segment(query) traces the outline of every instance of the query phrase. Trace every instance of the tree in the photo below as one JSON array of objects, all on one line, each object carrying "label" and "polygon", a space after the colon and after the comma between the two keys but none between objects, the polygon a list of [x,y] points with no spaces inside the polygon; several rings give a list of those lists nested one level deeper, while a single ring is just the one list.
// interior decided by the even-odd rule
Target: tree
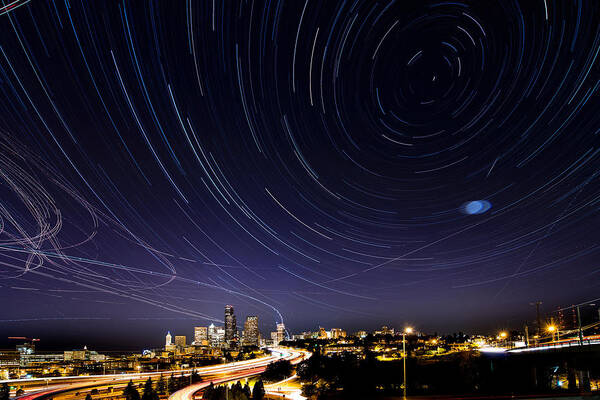
[{"label": "tree", "polygon": [[245,395],[247,399],[251,399],[252,395],[250,387],[248,384],[247,382],[243,388],[243,392]]},{"label": "tree", "polygon": [[197,383],[202,382],[202,378],[201,377],[195,369],[194,369],[191,376],[191,382],[193,383]]},{"label": "tree", "polygon": [[9,396],[10,390],[7,384],[8,383],[3,383],[1,387],[0,388],[0,400],[9,400]]},{"label": "tree", "polygon": [[232,386],[230,392],[230,398],[233,400],[249,400],[249,398],[246,394],[242,385],[240,381],[236,381],[238,382]]},{"label": "tree", "polygon": [[133,380],[130,380],[126,388],[124,389],[123,394],[126,400],[140,400],[140,396],[132,381]]},{"label": "tree", "polygon": [[255,384],[252,391],[252,400],[263,400],[265,396],[265,392],[264,387],[262,380],[259,379]]},{"label": "tree", "polygon": [[154,390],[151,378],[149,377],[146,382],[144,388],[141,400],[157,400],[160,398],[159,397],[155,390]]},{"label": "tree", "polygon": [[[226,391],[227,389],[223,386],[219,386],[215,387],[211,382],[210,384],[205,390],[202,395],[202,398],[206,400],[226,400],[227,398]],[[230,400],[233,397],[229,397]]]},{"label": "tree", "polygon": [[316,385],[311,383],[307,384],[302,385],[302,395],[310,399],[314,398],[318,394],[318,390]]},{"label": "tree", "polygon": [[233,390],[235,390],[237,392],[241,392],[242,390],[242,386],[240,381],[237,381],[233,386]]},{"label": "tree", "polygon": [[262,378],[269,382],[275,382],[280,381],[290,376],[293,372],[293,368],[289,360],[281,360],[268,364],[265,370],[262,375]]},{"label": "tree", "polygon": [[169,380],[167,385],[168,389],[168,393],[171,394],[177,391],[178,389],[177,383],[173,374],[174,373],[172,373]]},{"label": "tree", "polygon": [[92,400],[92,395],[89,393],[88,393],[85,398],[85,400]]},{"label": "tree", "polygon": [[159,396],[162,396],[166,394],[166,384],[163,375],[161,374],[158,381],[157,382],[156,387],[156,391]]},{"label": "tree", "polygon": [[210,382],[209,386],[205,389],[202,395],[203,399],[205,399],[209,400],[214,396],[214,392],[215,390],[213,382]]}]

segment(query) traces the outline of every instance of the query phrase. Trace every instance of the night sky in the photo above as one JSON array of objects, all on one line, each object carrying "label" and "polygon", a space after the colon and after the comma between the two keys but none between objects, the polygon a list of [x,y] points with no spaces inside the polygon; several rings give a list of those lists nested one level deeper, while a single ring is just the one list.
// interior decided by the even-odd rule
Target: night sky
[{"label": "night sky", "polygon": [[291,331],[338,327],[352,330],[409,324],[419,330],[445,332],[518,328],[536,316],[529,302],[542,299],[544,311],[600,297],[600,178],[600,2],[590,0],[402,1],[237,0],[105,1],[18,0],[0,8],[0,345],[12,334],[40,337],[42,346],[152,347],[162,344],[165,331],[192,336],[192,326],[222,322],[224,304],[234,304],[240,326],[246,315],[258,315],[264,334],[282,319]]}]

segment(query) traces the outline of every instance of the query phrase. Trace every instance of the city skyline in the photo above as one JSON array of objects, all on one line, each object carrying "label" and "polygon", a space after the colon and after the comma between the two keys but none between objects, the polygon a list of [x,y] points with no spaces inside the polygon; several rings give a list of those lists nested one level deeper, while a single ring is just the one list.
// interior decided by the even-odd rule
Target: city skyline
[{"label": "city skyline", "polygon": [[495,332],[537,322],[535,303],[541,301],[543,313],[598,299],[600,120],[598,111],[600,32],[597,28],[598,2],[563,2],[555,0],[431,1],[274,2],[102,1],[36,2],[18,0],[0,10],[0,344],[10,336],[44,337],[42,344],[130,348],[164,339],[167,330],[192,342],[195,327],[223,326],[224,342],[237,347],[247,316],[256,316],[265,337],[284,325],[275,336],[329,326],[350,331],[409,326],[427,332]]},{"label": "city skyline", "polygon": [[[595,303],[587,303],[569,306],[546,312],[542,309],[540,314],[520,325],[512,323],[500,324],[495,327],[481,330],[471,329],[461,329],[441,331],[433,330],[407,322],[400,324],[383,323],[374,327],[358,325],[353,328],[343,326],[315,324],[298,328],[290,329],[281,323],[260,323],[258,316],[249,315],[245,317],[244,325],[233,332],[233,337],[238,339],[233,343],[226,340],[225,324],[198,325],[186,320],[177,330],[172,325],[164,326],[154,324],[150,332],[166,332],[162,342],[165,349],[173,350],[179,348],[194,346],[213,347],[231,351],[244,346],[260,346],[276,345],[282,340],[303,338],[326,339],[336,339],[348,337],[364,338],[368,335],[397,335],[409,327],[414,334],[426,336],[466,335],[475,336],[494,336],[501,332],[520,332],[520,335],[538,335],[542,332],[547,333],[549,327],[553,330],[576,331],[583,321],[583,325],[588,326],[590,322],[600,320],[600,307]],[[142,349],[157,348],[161,347],[155,334],[139,335],[136,343],[124,343],[114,338],[119,336],[116,329],[107,341],[99,341],[92,336],[76,337],[63,336],[61,341],[45,335],[23,335],[0,338],[0,347],[10,348],[18,340],[33,340],[45,351],[83,348],[88,346],[104,351],[138,351]],[[237,319],[232,305],[224,305],[226,314],[232,312],[233,319]]]}]

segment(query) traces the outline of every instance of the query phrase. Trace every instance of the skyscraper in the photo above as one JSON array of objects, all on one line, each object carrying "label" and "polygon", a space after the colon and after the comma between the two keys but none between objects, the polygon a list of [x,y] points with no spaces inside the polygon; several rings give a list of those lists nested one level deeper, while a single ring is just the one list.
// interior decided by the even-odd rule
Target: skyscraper
[{"label": "skyscraper", "polygon": [[211,347],[221,347],[223,343],[224,339],[224,331],[223,327],[218,327],[213,324],[211,324],[208,328],[208,339]]},{"label": "skyscraper", "polygon": [[186,345],[186,336],[175,336],[175,345],[182,347],[185,347]]},{"label": "skyscraper", "polygon": [[285,331],[285,327],[284,323],[278,323],[277,326],[277,345],[286,339]]},{"label": "skyscraper", "polygon": [[208,340],[208,328],[206,327],[195,327],[194,330],[194,344],[198,345],[202,345],[203,343],[204,342]]},{"label": "skyscraper", "polygon": [[271,332],[271,337],[272,345],[274,346],[278,346],[279,343],[278,338],[278,334],[275,330],[275,332]]},{"label": "skyscraper", "polygon": [[227,305],[225,308],[225,342],[229,345],[235,340],[237,332],[236,319],[233,306]]},{"label": "skyscraper", "polygon": [[170,331],[169,331],[166,336],[165,346],[168,346],[172,344],[172,337],[170,333]]},{"label": "skyscraper", "polygon": [[257,316],[247,316],[244,325],[244,339],[242,344],[248,346],[258,346],[259,341],[258,318]]}]

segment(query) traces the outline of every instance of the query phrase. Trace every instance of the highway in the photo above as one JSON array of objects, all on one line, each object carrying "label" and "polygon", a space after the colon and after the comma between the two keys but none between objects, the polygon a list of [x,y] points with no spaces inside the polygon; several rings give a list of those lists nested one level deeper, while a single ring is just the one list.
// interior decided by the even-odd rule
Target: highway
[{"label": "highway", "polygon": [[253,365],[253,366],[244,370],[235,369],[216,379],[209,381],[201,382],[184,388],[172,394],[169,398],[169,400],[193,400],[196,393],[207,387],[210,383],[217,384],[235,381],[257,375],[263,372],[268,364],[274,361],[284,359],[288,360],[293,364],[297,364],[313,355],[309,352],[301,350],[275,349],[270,349],[274,352],[278,352],[278,356],[274,360],[262,361]]},{"label": "highway", "polygon": [[301,385],[298,381],[298,377],[294,373],[294,375],[288,378],[278,382],[266,385],[265,384],[265,389],[266,393],[272,397],[276,397],[294,400],[307,400],[301,393]]},{"label": "highway", "polygon": [[[162,374],[167,375],[173,373],[179,376],[184,375],[189,375],[194,371],[203,378],[214,377],[213,382],[217,383],[240,379],[259,374],[272,362],[282,359],[287,359],[297,364],[311,354],[301,351],[273,348],[271,355],[256,359],[202,367],[194,369],[187,369],[137,373],[62,377],[7,380],[0,380],[0,384],[6,383],[12,386],[27,386],[26,394],[16,398],[20,400],[30,400],[41,399],[45,396],[74,391],[78,389],[91,388],[110,385],[116,388],[126,385],[129,380],[141,382],[149,377],[156,378]],[[199,387],[195,392],[203,388]],[[193,386],[202,385],[202,383]]]}]

